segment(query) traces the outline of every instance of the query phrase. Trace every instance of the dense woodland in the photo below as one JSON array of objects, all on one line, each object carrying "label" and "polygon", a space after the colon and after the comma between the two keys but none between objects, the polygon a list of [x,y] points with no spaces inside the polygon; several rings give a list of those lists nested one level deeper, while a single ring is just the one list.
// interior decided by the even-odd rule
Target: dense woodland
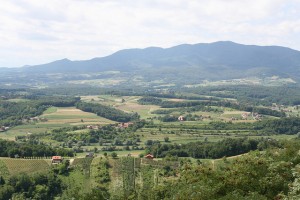
[{"label": "dense woodland", "polygon": [[50,97],[42,96],[44,97],[32,96],[26,96],[26,100],[25,98],[24,101],[12,102],[8,101],[0,100],[0,125],[3,126],[14,126],[22,124],[22,120],[24,120],[40,115],[48,108],[52,106],[64,107],[67,106],[74,106],[75,104],[79,99],[80,98],[68,97]]},{"label": "dense woodland", "polygon": [[270,147],[279,147],[283,146],[276,141],[268,138],[264,139],[249,139],[245,138],[235,139],[230,138],[222,140],[218,142],[193,142],[185,144],[155,144],[150,146],[147,150],[150,153],[160,158],[168,156],[187,157],[206,159],[208,158],[213,159],[225,157],[234,156],[242,154],[247,153],[254,150],[264,150]]},{"label": "dense woodland", "polygon": [[101,105],[101,104],[88,103],[82,102],[78,102],[75,107],[86,112],[91,112],[96,114],[99,116],[116,121],[121,122],[127,122],[139,119],[139,117],[137,113],[125,113],[125,112],[114,108],[110,106]]},{"label": "dense woodland", "polygon": [[41,143],[34,140],[30,140],[24,143],[17,142],[13,141],[8,141],[0,139],[0,157],[9,157],[13,158],[18,157],[16,158],[22,157],[20,158],[29,157],[48,157],[56,155],[65,156],[74,156],[73,150],[69,150],[65,148],[54,148]]},{"label": "dense woodland", "polygon": [[242,199],[257,199],[261,200],[274,199],[299,199],[299,171],[297,166],[300,162],[300,157],[298,153],[299,149],[299,141],[290,142],[285,142],[283,149],[269,149],[264,153],[260,153],[256,151],[238,158],[234,160],[230,161],[225,158],[223,160],[223,164],[213,169],[213,166],[203,164],[193,165],[189,163],[185,163],[181,169],[181,174],[177,181],[169,182],[163,185],[156,187],[151,191],[153,195],[151,199],[161,198],[166,199],[227,199],[235,200]]},{"label": "dense woodland", "polygon": [[249,85],[235,85],[233,86],[210,86],[206,87],[184,88],[182,91],[205,95],[213,96],[223,98],[228,98],[237,99],[241,103],[250,103],[254,105],[261,105],[270,106],[274,103],[281,105],[300,105],[300,95],[299,86],[295,85],[279,86],[272,86],[274,87],[269,86]]},{"label": "dense woodland", "polygon": [[10,177],[6,182],[0,176],[1,181],[0,182],[0,199],[24,199],[30,198],[34,199],[45,200],[49,200],[54,199],[57,195],[61,194],[64,187],[61,181],[53,171],[52,173],[42,174],[37,174],[30,176],[26,174],[22,174],[15,176]]}]

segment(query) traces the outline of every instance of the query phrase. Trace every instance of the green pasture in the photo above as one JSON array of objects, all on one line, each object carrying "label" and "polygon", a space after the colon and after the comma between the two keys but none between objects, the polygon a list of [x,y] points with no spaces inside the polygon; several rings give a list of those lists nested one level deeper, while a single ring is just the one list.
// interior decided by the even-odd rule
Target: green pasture
[{"label": "green pasture", "polygon": [[45,110],[43,114],[48,114],[55,113],[57,111],[57,107],[52,107],[48,108],[46,111]]}]

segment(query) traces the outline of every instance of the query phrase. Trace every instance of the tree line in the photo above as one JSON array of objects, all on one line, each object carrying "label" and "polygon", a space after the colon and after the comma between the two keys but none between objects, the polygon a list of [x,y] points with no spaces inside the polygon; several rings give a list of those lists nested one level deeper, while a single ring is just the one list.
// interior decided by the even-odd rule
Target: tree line
[{"label": "tree line", "polygon": [[28,119],[42,114],[46,109],[52,106],[62,107],[69,106],[74,106],[75,104],[79,99],[80,98],[72,97],[36,97],[36,96],[31,99],[27,101],[13,102],[4,100],[0,101],[0,126],[14,126],[22,124],[22,120],[24,119]]},{"label": "tree line", "polygon": [[176,177],[176,181],[167,181],[163,184],[155,187],[153,189],[149,188],[149,192],[154,199],[204,199],[202,200],[216,199],[223,200],[228,199],[232,200],[247,199],[256,199],[260,200],[275,199],[299,199],[299,173],[296,169],[300,162],[299,149],[299,140],[294,141],[286,141],[282,148],[268,149],[264,154],[257,151],[251,152],[247,155],[232,159],[222,159],[214,164],[209,164],[201,163],[201,159],[196,165],[188,161],[184,162],[180,170],[180,177]]},{"label": "tree line", "polygon": [[265,138],[259,139],[250,139],[246,138],[241,138],[237,139],[229,138],[216,142],[193,142],[185,144],[164,144],[156,143],[152,146],[148,146],[146,151],[152,154],[156,157],[161,158],[168,156],[187,157],[206,159],[208,158],[213,159],[232,156],[243,154],[255,150],[263,150],[271,146],[274,147],[280,147],[280,143],[277,141],[269,138],[263,139]]},{"label": "tree line", "polygon": [[139,119],[139,115],[136,113],[127,113],[123,111],[113,108],[114,107],[99,104],[91,103],[86,103],[81,101],[77,103],[76,104],[76,108],[86,112],[91,112],[97,114],[97,115],[114,121],[121,122],[127,122]]},{"label": "tree line", "polygon": [[250,103],[254,105],[259,105],[270,106],[274,103],[281,105],[300,105],[300,94],[299,85],[295,85],[273,86],[243,85],[213,86],[190,88],[185,88],[184,91],[187,92],[204,95],[213,96],[221,98],[231,98],[236,99],[240,102],[244,104],[245,103]]},{"label": "tree line", "polygon": [[203,126],[204,129],[209,130],[246,130],[259,131],[263,133],[276,134],[290,134],[288,135],[296,134],[300,132],[300,118],[294,117],[289,117],[291,118],[270,119],[263,120],[261,121],[257,121],[253,123],[242,123],[220,122],[211,122],[207,125]]},{"label": "tree line", "polygon": [[[197,126],[193,125],[180,124],[179,128],[183,129],[192,130],[229,130],[227,131],[234,130],[246,130],[252,132],[256,134],[264,135],[277,134],[287,134],[292,135],[300,133],[300,118],[296,117],[290,117],[286,118],[272,119],[267,119],[260,121],[252,122],[254,123],[248,122],[234,123],[230,122],[214,121],[210,122],[207,124],[202,124]],[[170,128],[174,128],[174,124],[163,124],[158,126],[167,129]],[[144,126],[147,128],[159,128],[154,124],[149,123]]]},{"label": "tree line", "polygon": [[181,102],[171,101],[166,100],[164,101],[161,99],[154,97],[143,97],[137,101],[141,104],[144,105],[149,105],[149,104],[162,106],[160,107],[165,108],[173,108],[192,107],[196,107],[195,110],[198,110],[204,107],[212,106],[225,107],[232,108],[238,110],[242,110],[248,112],[256,112],[260,114],[273,116],[278,117],[284,117],[286,116],[284,112],[282,112],[268,108],[256,106],[246,105],[248,104],[242,104],[230,101],[185,101]]},{"label": "tree line", "polygon": [[47,156],[45,157],[52,156],[56,156],[54,155],[73,157],[74,155],[73,151],[68,149],[62,148],[55,148],[48,146],[44,144],[37,144],[34,141],[23,143],[13,141],[9,141],[0,139],[0,157],[13,157],[11,158],[18,157],[42,157]]}]

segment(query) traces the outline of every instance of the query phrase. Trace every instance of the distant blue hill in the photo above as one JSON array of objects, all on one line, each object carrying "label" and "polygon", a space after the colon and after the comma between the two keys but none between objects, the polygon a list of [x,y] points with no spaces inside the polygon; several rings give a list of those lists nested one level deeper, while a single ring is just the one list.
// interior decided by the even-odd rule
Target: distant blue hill
[{"label": "distant blue hill", "polygon": [[159,78],[172,80],[178,78],[192,80],[208,79],[215,80],[238,78],[253,76],[271,76],[276,75],[282,77],[290,77],[296,80],[300,80],[300,52],[289,48],[277,46],[267,46],[243,45],[228,41],[221,41],[212,43],[184,44],[168,48],[151,47],[143,49],[125,49],[105,57],[94,58],[90,60],[74,61],[66,59],[55,61],[47,64],[32,66],[27,66],[20,69],[23,73],[63,73],[68,74],[101,72],[106,71],[120,71],[128,74],[132,73],[139,74],[151,80]]}]

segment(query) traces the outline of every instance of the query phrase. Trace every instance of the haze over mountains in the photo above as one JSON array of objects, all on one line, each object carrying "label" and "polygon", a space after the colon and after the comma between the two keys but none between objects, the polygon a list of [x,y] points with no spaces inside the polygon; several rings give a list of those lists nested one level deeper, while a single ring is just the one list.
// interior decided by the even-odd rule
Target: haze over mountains
[{"label": "haze over mountains", "polygon": [[33,76],[42,81],[41,77],[35,77],[39,74],[42,74],[46,81],[50,81],[48,74],[60,74],[63,76],[51,77],[55,79],[73,80],[113,78],[119,79],[120,77],[124,78],[137,79],[145,81],[151,81],[160,80],[166,83],[198,83],[203,80],[215,81],[219,80],[240,79],[250,77],[257,77],[262,78],[267,77],[278,76],[282,78],[290,78],[296,81],[300,80],[300,52],[289,48],[277,46],[264,46],[246,45],[238,44],[233,42],[225,41],[226,42],[204,43],[196,44],[192,45],[188,44],[184,44],[165,49],[157,47],[151,47],[143,49],[128,49],[119,51],[109,56],[105,57],[94,58],[90,60],[76,61],[72,61],[65,59],[52,62],[47,64],[32,66],[28,66],[16,69],[6,69],[0,68],[0,72],[7,74],[13,73],[16,77],[20,76],[25,77]]}]

